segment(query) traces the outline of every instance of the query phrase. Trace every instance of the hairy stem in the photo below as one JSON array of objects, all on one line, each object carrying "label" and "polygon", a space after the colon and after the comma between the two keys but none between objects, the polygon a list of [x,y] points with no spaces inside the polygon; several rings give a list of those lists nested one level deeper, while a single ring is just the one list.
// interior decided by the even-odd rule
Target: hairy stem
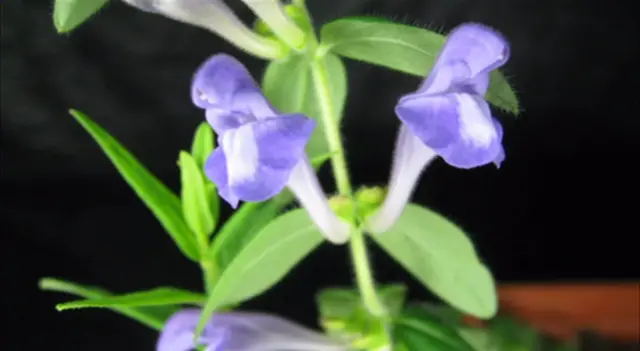
[{"label": "hairy stem", "polygon": [[[312,63],[311,68],[315,90],[321,109],[321,116],[326,138],[330,149],[333,153],[331,157],[331,164],[338,191],[341,195],[352,197],[352,190],[339,127],[338,118],[335,114],[334,102],[332,100],[331,88],[327,70],[321,57],[316,57]],[[350,244],[350,250],[355,272],[357,285],[364,303],[368,310],[374,315],[381,316],[385,314],[385,308],[377,296],[373,274],[368,256],[364,234],[361,230],[355,230],[351,233]]]}]

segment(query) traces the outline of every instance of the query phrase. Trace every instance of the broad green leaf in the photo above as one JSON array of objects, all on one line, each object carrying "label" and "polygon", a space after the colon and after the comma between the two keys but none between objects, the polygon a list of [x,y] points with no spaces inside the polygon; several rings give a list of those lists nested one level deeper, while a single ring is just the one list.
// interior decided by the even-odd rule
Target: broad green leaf
[{"label": "broad green leaf", "polygon": [[491,318],[497,313],[497,297],[494,279],[487,267],[480,262],[472,243],[460,228],[438,214],[414,204],[409,204],[394,226],[385,233],[378,233],[371,235],[380,246],[423,284],[445,301],[460,310],[480,318]]},{"label": "broad green leaf", "polygon": [[179,161],[181,173],[182,192],[182,212],[187,224],[191,230],[203,240],[203,243],[207,243],[209,235],[214,231],[217,218],[213,218],[211,207],[211,199],[204,176],[195,159],[189,153],[182,151],[179,157]]},{"label": "broad green leaf", "polygon": [[394,340],[402,347],[410,351],[429,351],[433,350],[444,351],[475,351],[458,333],[457,330],[436,318],[428,313],[422,308],[410,306],[395,320],[394,331]]},{"label": "broad green leaf", "polygon": [[308,255],[325,240],[311,220],[304,209],[296,209],[278,217],[268,224],[247,243],[223,272],[210,293],[198,326],[198,336],[212,314],[217,309],[223,306],[237,303],[251,298],[267,290],[279,281],[299,262]]},{"label": "broad green leaf", "polygon": [[[173,314],[179,310],[177,306],[132,307],[128,306],[109,306],[108,308],[116,312],[139,322],[144,325],[156,330],[161,331],[167,319]],[[112,296],[109,292],[99,288],[81,285],[66,281],[53,278],[42,278],[39,282],[39,288],[44,291],[50,291],[66,293],[89,299],[99,299],[108,298]]]},{"label": "broad green leaf", "polygon": [[183,219],[180,199],[141,164],[112,136],[82,112],[70,109],[70,113],[95,140],[125,180],[129,184],[144,203],[153,213],[184,255],[196,262],[199,257],[197,243],[195,237]]},{"label": "broad green leaf", "polygon": [[214,238],[207,257],[216,261],[219,269],[222,270],[226,269],[246,244],[268,223],[277,216],[280,211],[288,202],[283,202],[285,194],[282,194],[266,202],[260,203],[245,203],[229,219]]},{"label": "broad green leaf", "polygon": [[[420,77],[425,77],[435,63],[437,56],[445,41],[445,36],[438,33],[421,28],[401,24],[384,22],[377,20],[366,20],[359,17],[338,19],[325,25],[321,30],[321,43],[328,50],[341,56],[381,66]],[[498,71],[493,71],[490,77],[490,84],[486,99],[495,106],[514,114],[518,115],[520,109],[516,95],[507,82],[503,74]]]},{"label": "broad green leaf", "polygon": [[[273,61],[267,66],[262,83],[263,91],[272,104],[283,113],[302,113],[316,120],[317,125],[312,137],[307,146],[307,152],[311,158],[331,152],[324,136],[324,129],[322,119],[322,114],[311,68],[312,59],[302,55],[293,55],[281,61]],[[335,123],[340,123],[348,92],[346,71],[340,57],[328,52],[324,57],[315,59],[326,69],[328,81],[332,94],[331,99],[334,115],[338,119]]]},{"label": "broad green leaf", "polygon": [[66,33],[71,31],[87,20],[104,6],[109,0],[55,0],[53,18],[55,27],[59,33]]},{"label": "broad green leaf", "polygon": [[213,151],[215,147],[215,142],[213,130],[207,122],[202,122],[196,130],[192,144],[191,150],[191,154],[195,160],[198,166],[201,170],[205,164],[207,159]]},{"label": "broad green leaf", "polygon": [[161,287],[150,290],[133,292],[121,295],[91,298],[59,304],[56,306],[57,310],[62,311],[71,309],[90,308],[138,307],[155,306],[188,304],[197,305],[204,303],[206,296],[202,294],[171,287]]}]

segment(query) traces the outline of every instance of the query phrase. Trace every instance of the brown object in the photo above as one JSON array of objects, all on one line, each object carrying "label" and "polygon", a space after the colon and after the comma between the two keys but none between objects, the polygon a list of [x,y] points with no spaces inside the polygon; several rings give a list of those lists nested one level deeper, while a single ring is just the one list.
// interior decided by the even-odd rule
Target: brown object
[{"label": "brown object", "polygon": [[566,339],[574,336],[579,332],[588,330],[599,333],[604,336],[623,341],[640,341],[640,283],[598,284],[583,283],[585,284],[514,284],[500,285],[498,289],[500,304],[500,313],[518,318],[538,329],[553,336]]}]

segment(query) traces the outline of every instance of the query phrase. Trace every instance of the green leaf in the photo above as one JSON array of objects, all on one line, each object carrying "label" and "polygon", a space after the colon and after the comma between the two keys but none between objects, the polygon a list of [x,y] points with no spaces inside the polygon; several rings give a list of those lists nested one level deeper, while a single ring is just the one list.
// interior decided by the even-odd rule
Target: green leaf
[{"label": "green leaf", "polygon": [[[357,310],[364,307],[359,294],[358,290],[350,288],[327,288],[319,292],[316,297],[316,301],[320,316],[324,318],[333,319],[341,319],[348,318]],[[377,287],[377,294],[387,308],[391,316],[395,316],[401,312],[404,306],[407,290],[406,286],[399,284],[392,284],[388,285]]]},{"label": "green leaf", "polygon": [[[495,339],[488,330],[484,329],[474,328],[459,328],[458,332],[463,339],[476,351],[508,351],[499,347]],[[525,351],[530,351],[535,349],[528,349]]]},{"label": "green leaf", "polygon": [[[328,50],[339,55],[353,59],[381,66],[420,77],[425,77],[434,65],[438,54],[445,41],[445,36],[425,29],[401,24],[383,22],[378,20],[366,20],[359,17],[338,19],[325,25],[321,30],[321,43]],[[494,105],[513,114],[518,115],[520,109],[516,95],[500,71],[492,71],[490,78],[490,84],[486,99]]]},{"label": "green leaf", "polygon": [[246,244],[268,223],[277,216],[280,211],[285,204],[282,200],[284,194],[282,194],[264,203],[245,203],[230,218],[215,237],[208,253],[207,257],[216,261],[218,267],[222,272],[231,263]]},{"label": "green leaf", "polygon": [[191,154],[195,160],[198,166],[201,170],[205,164],[207,159],[213,151],[215,147],[215,142],[213,130],[207,122],[202,122],[196,130],[192,144],[191,150]]},{"label": "green leaf", "polygon": [[355,349],[370,350],[377,350],[384,346],[389,344],[391,335],[389,331],[389,321],[399,314],[403,308],[406,295],[406,287],[398,284],[377,287],[377,293],[383,303],[389,310],[389,318],[380,318],[370,314],[361,299],[358,291],[351,288],[333,288],[325,289],[316,295],[316,301],[320,315],[320,322],[326,333],[338,340],[349,340]]},{"label": "green leaf", "polygon": [[193,234],[183,219],[180,199],[141,164],[112,136],[82,112],[70,109],[70,113],[95,140],[125,180],[153,213],[184,255],[195,261],[199,259],[198,247]]},{"label": "green leaf", "polygon": [[55,27],[59,33],[66,33],[71,31],[87,20],[104,6],[108,0],[55,0],[53,18]]},{"label": "green leaf", "polygon": [[268,224],[245,245],[230,264],[222,273],[217,283],[210,292],[207,302],[203,310],[196,335],[199,335],[207,321],[216,310],[221,307],[247,300],[267,290],[279,281],[299,262],[308,255],[325,240],[311,220],[304,209],[296,209],[278,217]]},{"label": "green leaf", "polygon": [[[167,319],[173,314],[178,311],[178,307],[174,306],[135,307],[123,306],[109,306],[108,308],[116,312],[139,322],[144,325],[156,330],[161,331]],[[49,291],[60,292],[78,296],[89,299],[99,299],[108,298],[112,296],[109,292],[95,287],[85,286],[70,282],[53,278],[42,278],[39,282],[39,288],[44,291]]]},{"label": "green leaf", "polygon": [[441,321],[450,325],[457,326],[464,324],[464,315],[459,311],[455,309],[450,306],[443,304],[421,303],[420,307],[424,308],[427,312],[435,316],[441,320]]},{"label": "green leaf", "polygon": [[[265,95],[273,105],[283,113],[302,113],[316,120],[317,126],[307,146],[307,153],[312,158],[331,152],[324,135],[324,129],[321,116],[321,111],[311,72],[311,59],[302,55],[293,55],[283,60],[271,62],[267,67],[263,77],[262,86]],[[332,93],[332,100],[334,104],[334,115],[338,117],[338,124],[342,117],[348,91],[346,71],[341,59],[332,53],[328,53],[324,56],[316,59],[327,69],[330,88]]]},{"label": "green leaf", "polygon": [[204,243],[208,242],[209,235],[214,231],[216,224],[216,218],[212,218],[211,199],[204,176],[193,157],[185,151],[181,151],[179,158],[179,162],[181,171],[182,193],[182,212],[187,224],[192,231],[202,238]]},{"label": "green leaf", "polygon": [[515,351],[521,351],[536,350],[540,349],[542,341],[538,332],[533,328],[512,318],[500,316],[490,321],[489,329],[494,340],[497,346],[496,350]]},{"label": "green leaf", "polygon": [[497,313],[497,297],[494,279],[488,269],[480,261],[471,242],[461,229],[443,217],[434,212],[414,204],[409,204],[394,226],[385,233],[379,233],[372,235],[374,239],[380,246],[423,284],[445,301],[462,311],[480,318],[491,318]]},{"label": "green leaf", "polygon": [[204,303],[206,296],[202,294],[171,287],[161,287],[146,291],[140,291],[114,296],[98,297],[58,304],[56,307],[58,311],[62,311],[71,309],[90,308],[138,307],[172,305],[191,304],[196,305]]},{"label": "green leaf", "polygon": [[400,317],[396,318],[396,322],[394,328],[394,339],[400,346],[405,348],[410,351],[434,350],[443,351],[475,351],[458,333],[457,330],[441,321],[428,313],[422,308],[412,306],[405,309],[404,313]]},{"label": "green leaf", "polygon": [[[195,160],[200,172],[204,174],[204,168],[207,159],[213,151],[215,147],[215,142],[213,130],[207,122],[203,122],[198,126],[192,143],[191,154]],[[220,200],[217,194],[215,185],[206,176],[202,175],[205,183],[205,195],[209,204],[211,216],[213,219],[214,226],[213,230],[215,230],[220,214]]]}]

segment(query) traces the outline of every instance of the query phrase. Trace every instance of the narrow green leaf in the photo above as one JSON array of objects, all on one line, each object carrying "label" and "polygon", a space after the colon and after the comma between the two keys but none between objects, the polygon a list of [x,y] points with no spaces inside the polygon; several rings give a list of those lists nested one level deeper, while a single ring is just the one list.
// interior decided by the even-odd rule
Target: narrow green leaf
[{"label": "narrow green leaf", "polygon": [[446,351],[475,351],[458,333],[457,330],[435,318],[423,309],[411,306],[406,308],[402,315],[396,318],[394,328],[394,340],[411,351],[433,350]]},{"label": "narrow green leaf", "polygon": [[393,227],[385,233],[373,234],[373,238],[380,246],[423,284],[445,301],[462,311],[481,318],[491,318],[497,313],[497,295],[494,280],[489,270],[479,260],[472,243],[463,232],[463,231],[445,218],[434,212],[410,203]]},{"label": "narrow green leaf", "polygon": [[211,206],[211,201],[203,173],[192,156],[183,150],[179,157],[179,162],[181,171],[182,193],[182,209],[183,215],[189,228],[200,237],[203,243],[207,243],[209,235],[215,230],[216,220],[212,215]]},{"label": "narrow green leaf", "polygon": [[[161,331],[167,319],[179,309],[175,306],[134,307],[124,306],[110,306],[109,308],[115,312],[137,321],[144,325],[156,330]],[[70,282],[53,278],[42,278],[39,282],[39,288],[44,291],[50,291],[66,293],[89,299],[94,299],[109,298],[111,294],[100,288],[85,286]]]},{"label": "narrow green leaf", "polygon": [[53,18],[55,27],[59,33],[66,33],[71,31],[86,21],[103,7],[109,0],[55,0]]},{"label": "narrow green leaf", "polygon": [[199,257],[197,244],[193,234],[183,219],[180,199],[141,164],[112,136],[82,112],[70,109],[70,113],[95,140],[125,180],[153,213],[184,255],[196,262]]},{"label": "narrow green leaf", "polygon": [[[274,106],[284,113],[302,113],[316,120],[317,126],[312,137],[307,146],[307,153],[312,158],[331,152],[326,141],[321,116],[321,112],[311,72],[311,59],[301,55],[293,55],[284,60],[271,62],[267,67],[263,77],[262,86],[265,95]],[[346,71],[341,59],[332,53],[328,53],[324,56],[316,59],[326,66],[329,78],[334,106],[334,114],[338,119],[338,124],[342,117],[348,91]]]},{"label": "narrow green leaf", "polygon": [[[438,33],[421,28],[400,24],[381,21],[376,19],[366,20],[361,17],[339,19],[325,25],[321,30],[321,43],[330,51],[345,57],[381,66],[420,77],[425,77],[434,65],[438,54],[445,41],[445,36]],[[493,71],[490,77],[490,84],[486,99],[495,106],[518,116],[520,110],[517,98],[513,90],[499,71]]]},{"label": "narrow green leaf", "polygon": [[208,300],[203,310],[196,335],[199,335],[212,314],[217,309],[223,306],[237,303],[251,298],[265,291],[277,283],[299,262],[308,255],[325,240],[311,220],[304,209],[296,209],[278,217],[267,225],[246,244],[222,274],[209,295]]},{"label": "narrow green leaf", "polygon": [[213,130],[207,122],[202,122],[197,128],[193,140],[191,150],[191,154],[195,160],[199,168],[202,169],[205,164],[207,159],[213,151],[215,147],[215,142]]},{"label": "narrow green leaf", "polygon": [[56,307],[58,311],[85,308],[104,308],[127,307],[143,307],[152,306],[175,305],[187,304],[198,305],[204,303],[206,296],[202,294],[171,287],[161,287],[146,291],[140,291],[114,296],[98,297],[58,304]]},{"label": "narrow green leaf", "polygon": [[[208,158],[215,148],[215,140],[213,130],[207,122],[202,122],[197,129],[192,143],[191,154],[195,160],[200,171],[204,173],[204,167]],[[219,219],[220,213],[220,199],[217,194],[215,185],[205,176],[204,177],[206,188],[205,194],[210,204],[211,214],[214,224],[214,230]]]}]

